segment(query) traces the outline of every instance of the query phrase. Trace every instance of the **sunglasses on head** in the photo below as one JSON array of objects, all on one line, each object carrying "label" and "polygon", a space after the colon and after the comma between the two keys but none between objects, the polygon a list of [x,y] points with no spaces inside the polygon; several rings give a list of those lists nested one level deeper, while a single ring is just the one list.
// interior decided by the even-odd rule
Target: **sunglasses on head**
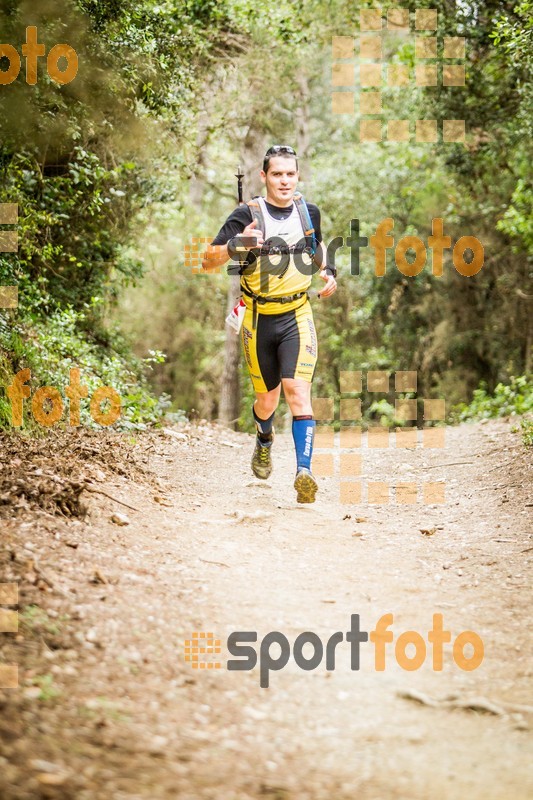
[{"label": "sunglasses on head", "polygon": [[284,152],[290,155],[296,156],[296,152],[292,147],[284,145],[276,145],[269,148],[265,154],[265,158],[266,158],[277,153]]}]

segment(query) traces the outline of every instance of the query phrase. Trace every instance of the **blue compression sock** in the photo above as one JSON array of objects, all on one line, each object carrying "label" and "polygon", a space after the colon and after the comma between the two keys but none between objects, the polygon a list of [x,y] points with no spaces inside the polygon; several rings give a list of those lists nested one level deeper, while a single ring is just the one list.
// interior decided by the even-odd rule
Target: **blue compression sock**
[{"label": "blue compression sock", "polygon": [[252,407],[253,415],[259,437],[265,443],[271,440],[271,437],[275,412],[271,415],[268,419],[264,420],[258,417],[255,411],[255,407]]},{"label": "blue compression sock", "polygon": [[314,434],[316,424],[311,415],[293,416],[292,431],[296,453],[297,465],[297,469],[304,468],[310,469],[312,455]]}]

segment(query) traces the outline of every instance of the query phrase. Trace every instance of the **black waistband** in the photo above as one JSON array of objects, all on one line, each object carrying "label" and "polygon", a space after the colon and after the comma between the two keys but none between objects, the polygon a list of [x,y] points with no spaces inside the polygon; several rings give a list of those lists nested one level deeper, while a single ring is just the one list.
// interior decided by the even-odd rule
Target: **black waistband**
[{"label": "black waistband", "polygon": [[242,292],[259,304],[265,304],[269,302],[275,302],[283,304],[292,302],[302,297],[307,294],[307,291],[303,291],[292,295],[279,297],[265,297],[257,295],[241,286]]}]

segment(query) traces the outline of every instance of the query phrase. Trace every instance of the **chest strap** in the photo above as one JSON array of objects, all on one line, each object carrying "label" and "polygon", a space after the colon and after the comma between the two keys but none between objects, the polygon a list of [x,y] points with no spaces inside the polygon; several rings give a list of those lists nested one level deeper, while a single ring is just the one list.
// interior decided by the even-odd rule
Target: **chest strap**
[{"label": "chest strap", "polygon": [[285,304],[290,303],[308,294],[306,290],[292,295],[279,297],[266,297],[255,294],[243,286],[241,285],[242,293],[253,299],[252,318],[252,326],[255,330],[257,326],[257,304],[263,305],[263,304],[275,302],[276,303]]}]

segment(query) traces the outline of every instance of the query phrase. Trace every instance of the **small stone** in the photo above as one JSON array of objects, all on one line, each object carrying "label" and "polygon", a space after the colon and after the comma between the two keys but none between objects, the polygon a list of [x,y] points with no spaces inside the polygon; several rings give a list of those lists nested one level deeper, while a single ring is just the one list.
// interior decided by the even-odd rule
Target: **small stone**
[{"label": "small stone", "polygon": [[50,774],[56,773],[56,774],[61,772],[62,768],[60,765],[44,760],[38,759],[30,760],[29,764],[31,768],[40,772]]},{"label": "small stone", "polygon": [[87,642],[90,642],[95,644],[99,644],[99,638],[97,633],[95,629],[91,629],[86,633],[85,638]]},{"label": "small stone", "polygon": [[111,518],[110,518],[112,522],[120,526],[125,526],[130,524],[129,518],[124,514],[116,512],[117,513],[112,514]]},{"label": "small stone", "polygon": [[168,745],[168,739],[163,736],[154,736],[150,742],[149,749],[152,754],[156,754],[163,753],[166,749]]},{"label": "small stone", "polygon": [[51,773],[41,773],[36,776],[39,783],[43,786],[62,786],[68,779],[68,775],[65,773],[49,774]]},{"label": "small stone", "polygon": [[24,697],[29,700],[35,700],[39,698],[41,694],[41,689],[37,686],[31,686],[24,689]]}]

